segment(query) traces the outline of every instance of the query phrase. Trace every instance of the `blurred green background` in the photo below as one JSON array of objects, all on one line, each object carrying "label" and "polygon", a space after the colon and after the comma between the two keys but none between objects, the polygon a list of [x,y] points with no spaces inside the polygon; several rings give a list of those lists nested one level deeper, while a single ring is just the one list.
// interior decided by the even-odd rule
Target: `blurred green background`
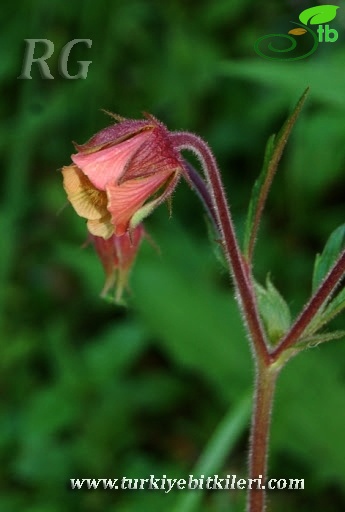
[{"label": "blurred green background", "polygon": [[[296,315],[310,293],[314,254],[321,251],[331,231],[344,222],[345,124],[345,5],[343,1],[333,25],[340,32],[337,43],[323,43],[309,59],[292,62],[267,61],[257,56],[252,48],[257,37],[274,32],[287,32],[302,10],[317,4],[305,1],[191,0],[129,0],[68,2],[35,0],[18,2],[2,1],[0,131],[2,174],[0,223],[2,236],[0,264],[0,510],[5,512],[130,512],[134,511],[213,512],[244,510],[245,492],[190,492],[70,491],[68,479],[163,476],[183,478],[201,468],[212,473],[246,475],[248,424],[248,402],[253,375],[252,360],[227,275],[215,257],[209,244],[202,207],[184,182],[174,194],[172,220],[163,205],[145,223],[160,252],[145,242],[132,274],[128,308],[116,307],[98,298],[104,280],[102,269],[91,247],[81,248],[86,238],[85,223],[67,206],[59,168],[70,163],[72,140],[82,143],[110,122],[101,108],[135,119],[147,110],[172,128],[196,132],[209,142],[220,164],[238,233],[242,233],[251,187],[261,167],[266,139],[277,131],[307,85],[312,89],[286,150],[265,213],[256,254],[255,273],[262,282],[268,272]],[[337,511],[345,509],[345,347],[343,339],[301,354],[289,364],[280,377],[273,415],[269,473],[273,478],[305,478],[305,491],[270,492],[269,499],[271,511]],[[54,80],[44,80],[34,64],[31,80],[18,80],[24,59],[25,38],[50,39],[56,48],[48,62]],[[68,41],[78,38],[92,39],[92,49],[80,44],[72,49],[68,69],[72,75],[78,71],[77,60],[92,60],[86,80],[65,80],[58,74],[59,52]],[[217,452],[205,448],[216,431]],[[337,328],[345,327],[344,316],[333,323]]]}]

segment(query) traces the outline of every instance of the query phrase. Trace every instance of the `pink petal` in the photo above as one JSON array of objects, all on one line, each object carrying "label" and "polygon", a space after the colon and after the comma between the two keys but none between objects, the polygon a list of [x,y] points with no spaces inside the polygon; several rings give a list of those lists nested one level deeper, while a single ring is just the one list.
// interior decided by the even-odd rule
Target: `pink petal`
[{"label": "pink petal", "polygon": [[[152,129],[159,124],[155,119],[145,120],[140,120],[118,119],[119,123],[107,127],[102,130],[89,139],[86,143],[81,145],[75,144],[76,149],[80,152],[85,153],[90,153],[100,149],[103,147],[117,144],[136,135],[141,131]],[[114,117],[118,117],[111,114]]]},{"label": "pink petal", "polygon": [[171,171],[163,171],[144,178],[129,180],[120,185],[112,184],[107,187],[108,203],[108,209],[112,216],[112,220],[115,227],[115,234],[119,236],[125,233],[127,229],[132,216],[152,194],[156,192],[167,180],[171,174]]},{"label": "pink petal", "polygon": [[[134,231],[141,222],[157,207],[163,202],[167,199],[170,199],[170,197],[177,184],[180,177],[180,173],[178,169],[174,174],[166,183],[164,189],[161,194],[156,197],[150,201],[147,202],[136,211],[131,218],[129,225],[129,231]],[[171,216],[171,205],[169,201],[169,212]]]},{"label": "pink petal", "polygon": [[144,131],[131,138],[113,146],[88,154],[79,153],[71,156],[73,161],[89,179],[94,186],[99,190],[105,190],[108,183],[115,183],[121,176],[128,161],[134,153],[150,136],[151,131]]},{"label": "pink petal", "polygon": [[151,132],[151,135],[133,155],[127,165],[124,173],[119,180],[120,183],[135,178],[144,177],[157,172],[166,171],[175,172],[179,167],[182,172],[182,166],[179,154],[173,147],[170,141],[168,132],[164,126],[157,125]]}]

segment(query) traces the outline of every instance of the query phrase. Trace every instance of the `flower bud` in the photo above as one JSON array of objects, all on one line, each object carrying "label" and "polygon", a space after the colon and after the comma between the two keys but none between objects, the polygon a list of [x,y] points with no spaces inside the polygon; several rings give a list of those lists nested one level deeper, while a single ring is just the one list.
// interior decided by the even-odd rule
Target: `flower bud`
[{"label": "flower bud", "polygon": [[116,303],[121,303],[123,292],[127,284],[129,272],[133,264],[140,245],[142,240],[145,235],[144,225],[140,224],[133,229],[131,233],[126,233],[122,236],[118,236],[114,234],[110,237],[106,239],[92,235],[89,236],[99,257],[106,275],[106,280],[100,296],[105,297],[114,287],[115,291],[114,297]]},{"label": "flower bud", "polygon": [[120,236],[133,229],[157,206],[170,196],[174,189],[182,172],[182,161],[178,152],[172,145],[169,133],[165,126],[150,115],[144,120],[123,120],[99,132],[83,145],[76,145],[77,153],[72,156],[73,164],[62,168],[63,182],[68,198],[78,215],[86,219],[89,232],[94,236],[108,239],[113,235]]}]

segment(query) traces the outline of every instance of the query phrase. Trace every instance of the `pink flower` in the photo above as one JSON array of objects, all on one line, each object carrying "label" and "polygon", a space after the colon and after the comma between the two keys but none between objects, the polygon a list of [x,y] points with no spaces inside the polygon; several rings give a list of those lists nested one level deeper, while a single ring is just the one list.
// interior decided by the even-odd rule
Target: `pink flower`
[{"label": "pink flower", "polygon": [[129,271],[134,262],[137,253],[142,240],[145,235],[144,225],[140,224],[134,228],[130,234],[126,233],[121,236],[112,235],[108,240],[101,237],[90,235],[90,238],[100,259],[106,275],[106,280],[100,296],[105,297],[112,288],[115,288],[115,301],[120,304],[124,289],[127,284]]},{"label": "pink flower", "polygon": [[133,229],[157,206],[170,196],[174,189],[182,172],[181,158],[171,143],[168,131],[165,126],[150,115],[144,120],[124,120],[101,131],[95,135],[85,144],[76,146],[78,153],[72,156],[73,164],[62,168],[64,185],[68,198],[78,215],[87,219],[88,230],[93,235],[107,239],[113,235],[120,236]]}]

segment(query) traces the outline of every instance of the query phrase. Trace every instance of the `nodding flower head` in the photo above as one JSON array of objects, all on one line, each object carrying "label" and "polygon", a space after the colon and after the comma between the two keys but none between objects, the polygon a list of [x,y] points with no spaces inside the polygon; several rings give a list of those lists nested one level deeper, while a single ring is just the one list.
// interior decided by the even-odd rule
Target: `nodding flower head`
[{"label": "nodding flower head", "polygon": [[139,224],[132,231],[121,236],[113,235],[106,239],[94,235],[90,235],[90,239],[93,244],[104,269],[106,277],[105,283],[100,296],[105,297],[114,289],[115,290],[114,297],[116,303],[121,303],[124,290],[127,285],[128,277],[131,268],[133,264],[142,240],[145,235],[145,231],[143,225]]},{"label": "nodding flower head", "polygon": [[147,119],[139,120],[129,120],[116,117],[119,122],[99,132],[83,145],[75,145],[77,153],[72,156],[73,164],[62,168],[64,188],[71,203],[77,214],[86,219],[89,232],[93,235],[107,239],[114,235],[120,236],[133,229],[157,206],[170,196],[178,181],[182,171],[182,161],[178,151],[173,147],[167,127],[148,114]]}]

